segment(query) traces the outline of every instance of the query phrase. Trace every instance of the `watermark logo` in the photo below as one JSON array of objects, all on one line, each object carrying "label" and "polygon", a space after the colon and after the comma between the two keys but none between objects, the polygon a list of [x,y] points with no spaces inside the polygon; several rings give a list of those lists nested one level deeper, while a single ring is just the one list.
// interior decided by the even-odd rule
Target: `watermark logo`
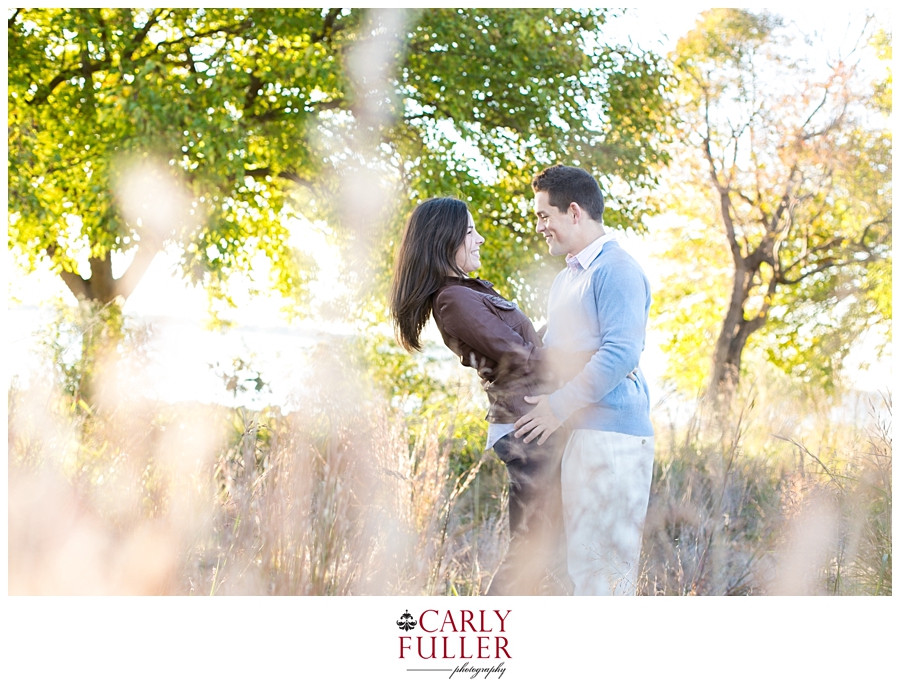
[{"label": "watermark logo", "polygon": [[401,630],[408,631],[412,630],[418,623],[408,611],[403,613],[403,614],[396,624],[398,625]]},{"label": "watermark logo", "polygon": [[407,672],[446,672],[452,680],[455,674],[470,678],[483,677],[487,680],[492,674],[501,679],[506,670],[506,662],[511,659],[508,623],[511,610],[443,610],[427,609],[415,616],[407,610],[394,622],[402,633],[399,637],[399,659],[408,665]]}]

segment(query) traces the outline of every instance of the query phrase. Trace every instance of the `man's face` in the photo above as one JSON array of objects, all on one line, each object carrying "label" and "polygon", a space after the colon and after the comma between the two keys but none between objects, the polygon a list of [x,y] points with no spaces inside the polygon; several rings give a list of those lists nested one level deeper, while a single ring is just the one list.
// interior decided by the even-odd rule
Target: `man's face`
[{"label": "man's face", "polygon": [[534,198],[534,211],[537,218],[536,230],[544,237],[548,245],[550,254],[554,256],[559,256],[571,253],[571,247],[575,226],[572,213],[567,211],[563,212],[550,204],[548,191],[537,191]]}]

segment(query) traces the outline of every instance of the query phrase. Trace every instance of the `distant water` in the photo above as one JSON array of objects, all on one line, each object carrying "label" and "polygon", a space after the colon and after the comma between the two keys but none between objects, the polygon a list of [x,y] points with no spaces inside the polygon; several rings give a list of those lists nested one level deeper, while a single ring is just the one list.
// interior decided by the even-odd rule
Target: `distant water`
[{"label": "distant water", "polygon": [[[130,364],[129,389],[165,402],[195,401],[253,408],[280,406],[286,411],[295,410],[308,392],[309,354],[319,345],[331,345],[354,334],[353,328],[310,320],[290,325],[239,325],[220,331],[207,331],[199,321],[186,318],[159,316],[135,316],[135,321],[149,326],[151,331],[141,357]],[[41,341],[53,319],[51,307],[19,306],[7,310],[7,324],[3,330],[7,387],[13,380],[25,386],[34,378],[42,377],[41,363],[47,359],[41,348]],[[651,329],[641,365],[650,387],[654,421],[661,425],[683,425],[693,415],[694,403],[666,392],[661,380],[666,365]],[[847,392],[843,405],[835,409],[845,420],[865,419],[872,403],[882,404],[878,393],[889,390],[891,379],[890,357],[876,361],[872,368],[855,374],[856,392]],[[428,355],[438,361],[437,368],[444,381],[456,374],[477,390],[474,375],[461,368],[455,356],[443,347],[436,329],[429,324],[422,338],[429,342]],[[223,375],[233,375],[240,381],[236,391],[228,390]],[[266,384],[258,391],[254,380],[257,376]],[[243,368],[236,368],[236,360],[244,364]]]},{"label": "distant water", "polygon": [[[127,363],[133,374],[129,387],[147,396],[167,402],[195,401],[256,407],[265,404],[289,407],[294,393],[308,372],[308,353],[318,345],[350,334],[334,326],[327,330],[308,324],[293,326],[239,326],[220,331],[206,330],[199,322],[186,319],[152,316],[138,318],[137,322],[149,326],[151,331],[139,357]],[[42,337],[54,318],[50,308],[21,307],[8,310],[4,341],[6,350],[7,386],[14,379],[23,386],[43,375],[47,357],[42,347]],[[223,374],[233,375],[240,381],[236,391],[227,390]],[[253,379],[258,376],[265,382],[265,387],[258,392]],[[235,365],[238,358],[243,362],[243,369]]]}]

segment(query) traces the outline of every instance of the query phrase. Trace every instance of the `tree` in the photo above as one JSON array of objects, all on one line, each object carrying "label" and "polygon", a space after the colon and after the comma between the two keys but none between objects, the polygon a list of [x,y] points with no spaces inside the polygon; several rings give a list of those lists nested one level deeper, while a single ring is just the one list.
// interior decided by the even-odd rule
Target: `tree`
[{"label": "tree", "polygon": [[[658,58],[601,41],[607,10],[433,9],[416,13],[308,8],[252,9],[113,9],[19,9],[8,13],[9,247],[29,267],[46,257],[74,295],[104,303],[130,295],[156,253],[170,242],[182,247],[184,273],[222,297],[228,274],[247,270],[257,253],[271,261],[275,287],[285,295],[302,296],[313,262],[289,247],[285,215],[327,220],[340,240],[365,247],[348,251],[384,259],[399,228],[396,214],[420,197],[446,192],[461,195],[490,217],[496,252],[485,254],[486,276],[508,281],[516,294],[526,293],[524,275],[542,254],[521,201],[537,166],[558,160],[579,164],[627,191],[610,201],[612,222],[640,226],[644,204],[630,200],[654,182],[648,169],[664,158],[655,141],[664,118],[662,94],[667,80]],[[400,199],[373,206],[348,199],[350,170],[361,168]],[[522,246],[513,251],[503,246],[511,240]]]},{"label": "tree", "polygon": [[[850,345],[865,328],[892,315],[883,302],[890,286],[891,212],[891,135],[856,56],[813,65],[795,49],[805,43],[786,31],[781,20],[771,14],[729,9],[703,12],[695,28],[679,41],[674,56],[682,146],[673,156],[682,181],[671,190],[672,208],[694,221],[683,228],[673,249],[691,264],[665,286],[659,307],[674,351],[688,344],[713,351],[709,387],[715,395],[729,397],[740,379],[742,357],[751,339],[760,340],[771,362],[804,379],[833,382]],[[719,315],[717,334],[710,331],[714,316]],[[700,241],[704,251],[687,253]]]}]

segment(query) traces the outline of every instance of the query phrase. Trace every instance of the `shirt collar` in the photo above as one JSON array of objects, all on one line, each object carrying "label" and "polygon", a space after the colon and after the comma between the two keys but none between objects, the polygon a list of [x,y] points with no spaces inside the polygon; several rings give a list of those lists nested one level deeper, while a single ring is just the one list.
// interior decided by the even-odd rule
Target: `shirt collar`
[{"label": "shirt collar", "polygon": [[606,233],[591,243],[576,255],[567,255],[566,260],[568,266],[574,270],[586,269],[601,252],[605,244],[612,241],[616,241],[616,236],[612,233]]}]

